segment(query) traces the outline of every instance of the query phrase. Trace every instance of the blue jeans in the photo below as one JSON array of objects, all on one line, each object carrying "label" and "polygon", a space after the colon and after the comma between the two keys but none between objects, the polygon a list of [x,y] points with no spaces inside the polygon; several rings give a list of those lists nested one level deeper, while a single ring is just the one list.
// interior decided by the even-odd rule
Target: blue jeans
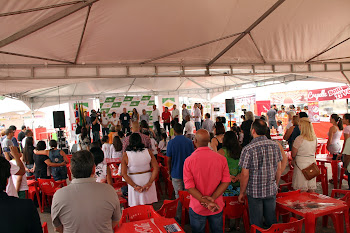
[{"label": "blue jeans", "polygon": [[[183,191],[184,189],[184,183],[182,179],[180,179],[172,178],[172,182],[175,194],[175,197],[176,199],[180,197],[179,196],[178,191]],[[181,219],[182,210],[182,206],[180,200],[178,203],[176,215],[175,219],[180,223]]]},{"label": "blue jeans", "polygon": [[197,132],[200,128],[201,130],[201,122],[195,122],[195,127]]},{"label": "blue jeans", "polygon": [[100,132],[98,131],[94,131],[92,132],[93,136],[93,142],[96,142],[100,140]]},{"label": "blue jeans", "polygon": [[109,128],[102,128],[102,136],[108,136],[109,132]]},{"label": "blue jeans", "polygon": [[248,203],[250,219],[250,225],[254,224],[258,226],[259,227],[264,228],[264,218],[265,220],[265,225],[268,229],[271,225],[277,223],[276,215],[275,211],[276,207],[276,196],[274,196],[263,198],[254,198],[248,195],[247,194],[248,199]]},{"label": "blue jeans", "polygon": [[208,220],[211,232],[212,233],[223,233],[223,211],[215,215],[203,216],[197,214],[191,209],[193,208],[189,208],[189,210],[190,224],[192,229],[192,233],[204,233],[205,231],[206,220]]}]

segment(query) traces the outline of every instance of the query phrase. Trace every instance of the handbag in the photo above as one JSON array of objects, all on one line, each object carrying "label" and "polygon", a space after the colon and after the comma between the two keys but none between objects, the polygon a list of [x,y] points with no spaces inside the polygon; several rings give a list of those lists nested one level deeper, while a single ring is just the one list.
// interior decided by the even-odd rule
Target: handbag
[{"label": "handbag", "polygon": [[300,169],[303,174],[306,180],[310,180],[318,176],[319,174],[320,176],[320,171],[317,165],[315,164],[317,163],[313,163],[307,167],[303,169],[302,168],[301,170],[296,163],[295,161],[295,165]]}]

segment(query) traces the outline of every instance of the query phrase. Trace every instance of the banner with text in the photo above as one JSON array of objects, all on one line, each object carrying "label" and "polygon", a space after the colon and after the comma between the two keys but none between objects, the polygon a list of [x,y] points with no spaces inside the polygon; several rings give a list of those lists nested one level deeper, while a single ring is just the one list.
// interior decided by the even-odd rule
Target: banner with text
[{"label": "banner with text", "polygon": [[341,86],[343,87],[322,88],[324,89],[309,90],[308,93],[308,100],[309,102],[316,101],[325,101],[330,100],[343,99],[350,98],[350,87],[346,86]]},{"label": "banner with text", "polygon": [[270,94],[271,104],[284,105],[288,106],[293,104],[295,105],[304,103],[308,102],[308,91],[306,90],[298,90],[296,91],[280,92],[272,93]]},{"label": "banner with text", "polygon": [[320,122],[319,109],[319,103],[317,102],[309,102],[308,105],[308,114],[310,121],[314,123],[318,123]]}]

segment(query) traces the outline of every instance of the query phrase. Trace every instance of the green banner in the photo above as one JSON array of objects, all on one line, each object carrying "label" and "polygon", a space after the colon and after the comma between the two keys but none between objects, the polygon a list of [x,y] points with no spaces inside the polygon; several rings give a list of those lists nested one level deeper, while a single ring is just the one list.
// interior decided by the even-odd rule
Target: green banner
[{"label": "green banner", "polygon": [[124,98],[124,102],[128,101],[132,101],[133,99],[133,97],[131,96],[127,96]]},{"label": "green banner", "polygon": [[149,101],[151,98],[151,96],[143,96],[141,100],[142,101]]},{"label": "green banner", "polygon": [[115,97],[107,97],[105,101],[105,103],[113,103],[115,99]]},{"label": "green banner", "polygon": [[0,96],[0,100],[4,100],[5,98],[5,96]]},{"label": "green banner", "polygon": [[109,112],[110,108],[103,108],[100,110],[102,114],[103,110],[104,111],[107,113]]},{"label": "green banner", "polygon": [[141,101],[132,101],[130,105],[130,107],[133,106],[138,106],[140,102]]},{"label": "green banner", "polygon": [[151,106],[155,105],[155,101],[154,100],[150,100],[147,105],[147,106]]},{"label": "green banner", "polygon": [[114,104],[113,102],[112,108],[119,108],[121,106],[122,102],[115,102]]}]

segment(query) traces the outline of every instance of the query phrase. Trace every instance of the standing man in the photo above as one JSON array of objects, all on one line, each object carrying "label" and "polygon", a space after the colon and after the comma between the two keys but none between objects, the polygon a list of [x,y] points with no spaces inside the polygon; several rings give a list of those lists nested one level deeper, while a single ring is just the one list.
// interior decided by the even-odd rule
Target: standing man
[{"label": "standing man", "polygon": [[11,140],[12,140],[13,144],[13,146],[18,147],[19,149],[19,144],[16,137],[14,137],[14,133],[15,134],[17,129],[15,125],[11,125],[10,127],[9,125],[9,130],[10,128],[13,132],[13,136]]},{"label": "standing man", "polygon": [[122,126],[122,130],[124,134],[129,133],[130,133],[130,126],[131,118],[129,114],[128,112],[127,114],[126,108],[123,108],[123,112],[124,113],[120,114],[120,119],[119,117]]},{"label": "standing man", "polygon": [[116,112],[112,112],[112,117],[110,118],[110,122],[113,128],[114,127],[115,129],[115,125],[116,126],[120,123],[118,117],[117,119],[117,115]]},{"label": "standing man", "polygon": [[146,124],[149,124],[149,116],[144,108],[142,111],[142,115],[140,117],[140,121],[144,120],[148,123]]},{"label": "standing man", "polygon": [[91,138],[90,132],[91,128],[91,118],[88,116],[87,111],[84,111],[85,125],[86,129],[87,127],[88,132],[88,136]]},{"label": "standing man", "polygon": [[[183,129],[181,124],[176,123],[174,127],[174,131],[175,137],[174,139],[170,140],[167,146],[167,154],[168,160],[167,164],[169,169],[169,172],[172,178],[172,183],[174,188],[175,194],[175,199],[179,198],[178,191],[184,190],[183,175],[183,168],[186,158],[192,154],[194,150],[193,144],[191,140],[183,136]],[[181,214],[181,203],[179,203],[177,211],[176,219],[179,223]]]},{"label": "standing man", "polygon": [[33,137],[34,135],[32,130],[31,129],[27,129],[25,133],[25,136],[22,141],[22,146],[24,149],[26,140],[28,137],[32,137],[33,138],[34,146],[35,148],[36,146],[36,142],[35,142]]},{"label": "standing man", "polygon": [[[137,122],[132,122],[132,125],[131,129],[132,133],[138,133],[140,135],[142,142],[145,146],[145,148],[150,149],[152,150],[152,146],[151,142],[150,137],[140,132],[140,124]],[[125,152],[127,147],[128,147],[129,143],[130,135],[123,140],[123,152]]]},{"label": "standing man", "polygon": [[153,105],[153,109],[152,114],[153,124],[157,132],[158,133],[156,133],[159,138],[161,134],[160,127],[160,113],[158,109],[157,110],[156,105]]},{"label": "standing man", "polygon": [[108,135],[109,134],[109,130],[108,126],[110,122],[110,118],[107,114],[106,116],[106,112],[104,111],[103,110],[101,118],[102,132],[102,136]]},{"label": "standing man", "polygon": [[276,108],[275,110],[276,106],[277,105],[271,105],[271,109],[267,112],[267,115],[269,127],[271,130],[273,126],[277,131],[276,113],[277,115]]},{"label": "standing man", "polygon": [[27,128],[27,127],[23,125],[21,129],[21,132],[19,132],[18,137],[17,137],[21,151],[23,152],[23,148],[24,148],[22,145],[22,141],[25,137],[25,132]]},{"label": "standing man", "polygon": [[7,129],[5,132],[6,137],[2,142],[1,144],[2,150],[4,154],[6,159],[9,161],[11,160],[13,156],[12,157],[10,149],[13,145],[14,146],[12,139],[14,137],[14,133],[12,129]]},{"label": "standing man", "polygon": [[182,106],[182,127],[184,128],[187,121],[186,120],[186,116],[190,116],[190,113],[188,109],[187,110],[187,106],[188,105],[184,104]]},{"label": "standing man", "polygon": [[279,145],[275,142],[268,139],[265,135],[267,131],[267,125],[263,120],[259,119],[254,121],[251,128],[251,132],[253,139],[248,145],[243,148],[240,159],[239,165],[242,169],[240,183],[240,189],[239,202],[244,203],[244,197],[247,193],[250,219],[250,224],[254,224],[260,227],[264,226],[263,220],[265,219],[265,224],[268,228],[273,224],[277,223],[276,214],[275,215],[277,189],[281,174],[281,166],[282,156]]},{"label": "standing man", "polygon": [[176,107],[178,106],[174,105],[173,104],[172,119],[173,121],[174,119],[175,123],[179,123],[179,114],[180,114],[178,109]]},{"label": "standing man", "polygon": [[93,138],[93,142],[96,142],[100,140],[100,120],[95,110],[91,110],[91,114],[92,130]]},{"label": "standing man", "polygon": [[110,185],[97,182],[94,177],[95,171],[94,156],[88,151],[85,150],[74,153],[71,160],[71,172],[75,179],[67,186],[56,191],[53,198],[51,210],[51,218],[56,231],[61,233],[66,231],[79,233],[90,232],[113,232],[113,229],[117,224],[121,217],[120,206],[118,197],[115,193],[114,188]]},{"label": "standing man", "polygon": [[162,120],[164,121],[163,124],[165,132],[166,133],[167,131],[166,129],[167,127],[170,133],[170,128],[171,114],[168,110],[168,107],[165,107],[165,111],[162,114]]},{"label": "standing man", "polygon": [[199,131],[197,130],[201,129],[201,111],[198,107],[198,104],[194,104],[194,116],[193,116],[195,124],[196,131]]},{"label": "standing man", "polygon": [[191,228],[193,233],[204,232],[207,219],[212,233],[223,233],[223,211],[224,203],[222,195],[227,188],[231,181],[229,170],[226,158],[217,153],[212,151],[208,146],[210,139],[208,131],[201,129],[197,131],[194,142],[197,148],[186,160],[184,164],[183,178],[185,186],[190,194],[190,207],[189,212]]},{"label": "standing man", "polygon": [[202,128],[207,130],[210,134],[213,133],[214,126],[214,122],[210,119],[210,115],[211,114],[207,113],[205,115],[205,121],[203,123]]}]

